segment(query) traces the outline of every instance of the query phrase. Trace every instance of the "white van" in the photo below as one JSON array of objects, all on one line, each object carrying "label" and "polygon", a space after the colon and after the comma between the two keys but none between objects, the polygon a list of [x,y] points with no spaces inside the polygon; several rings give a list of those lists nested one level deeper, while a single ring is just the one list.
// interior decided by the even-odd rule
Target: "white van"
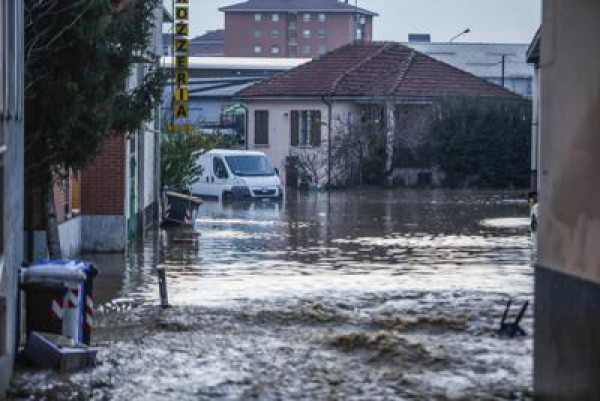
[{"label": "white van", "polygon": [[276,169],[274,169],[270,161],[264,153],[255,151],[233,150],[214,149],[199,156],[198,163],[202,169],[202,173],[198,181],[190,186],[190,192],[196,196],[224,199],[236,199],[281,198],[283,194],[283,188]]}]

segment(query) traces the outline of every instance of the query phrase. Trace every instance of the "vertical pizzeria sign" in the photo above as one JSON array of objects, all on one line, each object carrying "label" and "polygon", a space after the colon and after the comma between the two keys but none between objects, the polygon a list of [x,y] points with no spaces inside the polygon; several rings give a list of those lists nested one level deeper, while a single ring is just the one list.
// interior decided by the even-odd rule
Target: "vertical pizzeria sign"
[{"label": "vertical pizzeria sign", "polygon": [[190,45],[189,34],[189,0],[174,0],[174,12],[173,59],[173,78],[174,82],[173,99],[173,120],[172,131],[188,131],[192,129],[192,125],[185,125],[189,120],[189,83],[190,79],[189,66],[189,49]]}]

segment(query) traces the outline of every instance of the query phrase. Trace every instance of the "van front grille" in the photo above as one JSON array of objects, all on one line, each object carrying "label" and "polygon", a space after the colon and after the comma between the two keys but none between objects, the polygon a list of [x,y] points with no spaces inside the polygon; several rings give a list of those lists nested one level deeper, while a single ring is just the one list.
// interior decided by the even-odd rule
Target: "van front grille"
[{"label": "van front grille", "polygon": [[276,189],[253,189],[252,191],[254,196],[257,197],[275,196],[276,194]]}]

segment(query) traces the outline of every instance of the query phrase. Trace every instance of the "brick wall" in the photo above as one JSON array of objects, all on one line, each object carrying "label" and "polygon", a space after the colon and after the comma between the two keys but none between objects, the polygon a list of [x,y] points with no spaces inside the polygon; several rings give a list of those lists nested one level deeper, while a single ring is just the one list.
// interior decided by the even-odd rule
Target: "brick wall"
[{"label": "brick wall", "polygon": [[[296,28],[292,30],[288,29],[292,16],[287,13],[279,13],[279,21],[275,22],[271,18],[273,13],[265,12],[261,13],[261,21],[255,21],[253,13],[228,12],[225,16],[225,55],[232,57],[290,57],[313,58],[318,56],[321,49],[329,51],[351,42],[354,38],[354,15],[350,13],[326,13],[326,19],[323,23],[317,19],[319,14],[312,11],[310,21],[304,21],[303,17],[304,13],[298,13],[295,19]],[[365,16],[365,41],[372,41],[372,16]],[[273,46],[277,46],[280,50],[279,54],[273,54],[271,50]],[[260,54],[254,53],[254,46],[259,46],[263,49]],[[309,38],[304,37],[303,30],[310,30],[311,34]],[[296,45],[289,46],[289,42],[292,35],[295,39]],[[276,39],[271,34],[274,29],[279,31],[279,35]],[[260,37],[254,37],[255,30],[262,32]],[[318,35],[321,30],[325,32],[325,38]],[[306,47],[310,47],[310,53],[305,52]]]},{"label": "brick wall", "polygon": [[124,215],[125,205],[125,173],[126,169],[125,140],[125,135],[113,135],[106,142],[103,149],[94,162],[83,171],[81,175],[81,213],[84,215]]}]

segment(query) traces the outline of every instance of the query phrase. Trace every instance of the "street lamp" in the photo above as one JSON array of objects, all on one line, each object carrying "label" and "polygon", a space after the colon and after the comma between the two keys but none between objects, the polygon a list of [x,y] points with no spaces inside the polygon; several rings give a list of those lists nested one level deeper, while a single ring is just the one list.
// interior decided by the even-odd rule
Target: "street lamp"
[{"label": "street lamp", "polygon": [[450,39],[449,42],[453,42],[456,39],[463,35],[467,34],[471,32],[471,29],[469,28],[467,28],[461,32]]}]

